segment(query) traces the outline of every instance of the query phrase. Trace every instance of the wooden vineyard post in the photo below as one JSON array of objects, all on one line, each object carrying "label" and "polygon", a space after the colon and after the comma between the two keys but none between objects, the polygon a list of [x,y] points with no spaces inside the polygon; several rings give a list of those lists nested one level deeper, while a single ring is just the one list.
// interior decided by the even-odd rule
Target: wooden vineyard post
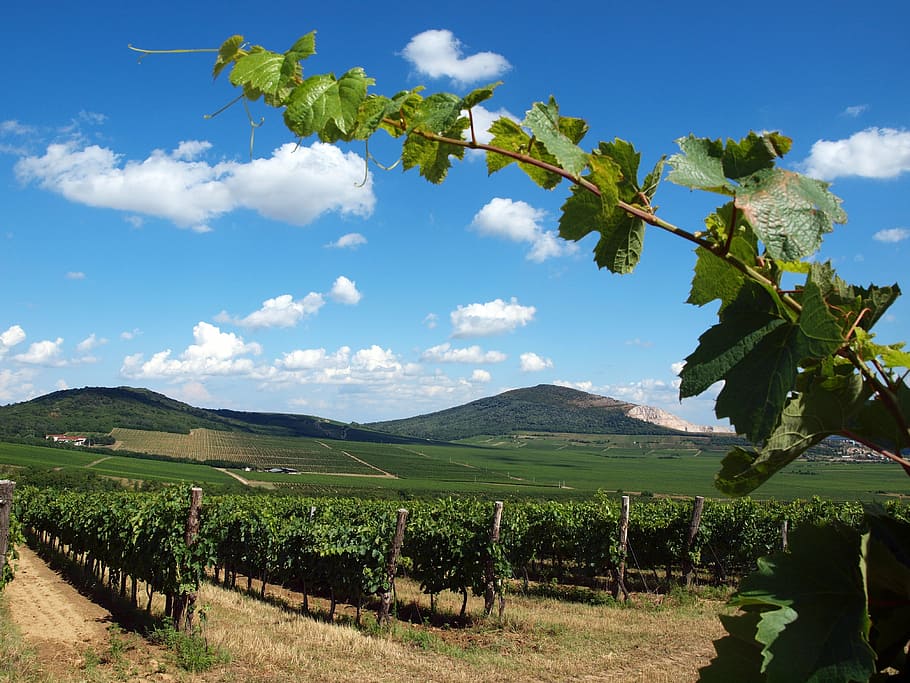
[{"label": "wooden vineyard post", "polygon": [[[174,628],[179,631],[192,632],[195,605],[198,595],[198,582],[192,591],[186,592],[181,591],[173,600],[173,616]],[[187,548],[191,548],[195,544],[199,529],[199,512],[202,500],[203,490],[198,487],[192,487],[191,492],[190,506],[186,523],[185,540]]]},{"label": "wooden vineyard post", "polygon": [[614,599],[617,599],[621,592],[624,601],[629,599],[629,593],[624,583],[626,564],[626,558],[628,547],[628,533],[630,509],[630,496],[624,494],[621,499],[621,513],[619,527],[619,564],[615,571],[615,582],[612,593]]},{"label": "wooden vineyard post", "polygon": [[[486,616],[490,616],[493,610],[497,589],[497,578],[495,574],[494,559],[492,554],[494,546],[499,543],[501,522],[503,507],[502,501],[496,501],[494,507],[494,512],[490,535],[491,546],[490,547],[490,553],[486,559],[485,576],[485,612]],[[499,594],[499,615],[501,618],[505,605],[505,600],[500,587]]]},{"label": "wooden vineyard post", "polygon": [[691,549],[700,526],[700,522],[704,504],[704,496],[696,496],[695,502],[685,545],[683,551],[682,565],[683,569],[683,573],[681,581],[686,587],[691,587],[695,577],[695,567],[691,557]]},{"label": "wooden vineyard post", "polygon": [[390,619],[390,610],[394,589],[394,582],[400,551],[402,545],[408,513],[407,509],[402,508],[397,510],[397,521],[396,528],[386,567],[387,590],[382,591],[380,595],[381,603],[377,620],[380,625],[386,625]]},{"label": "wooden vineyard post", "polygon": [[10,518],[15,482],[8,480],[0,480],[0,579],[2,579],[6,563],[6,555],[8,548],[8,543],[10,522]]},{"label": "wooden vineyard post", "polygon": [[781,523],[781,546],[783,551],[786,552],[788,551],[788,520],[784,519]]}]

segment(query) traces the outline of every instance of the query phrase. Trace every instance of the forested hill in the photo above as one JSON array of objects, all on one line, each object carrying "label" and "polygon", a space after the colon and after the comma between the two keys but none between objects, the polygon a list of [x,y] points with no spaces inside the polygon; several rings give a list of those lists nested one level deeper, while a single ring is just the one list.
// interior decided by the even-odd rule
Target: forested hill
[{"label": "forested hill", "polygon": [[487,434],[506,434],[517,431],[534,431],[600,434],[635,434],[644,435],[679,434],[680,432],[627,416],[636,405],[556,385],[539,385],[535,387],[513,390],[442,411],[405,419],[371,423],[365,426],[382,431],[415,437],[442,440],[452,440]]},{"label": "forested hill", "polygon": [[114,427],[180,433],[188,433],[191,429],[202,428],[282,436],[301,436],[371,442],[388,442],[411,443],[414,439],[377,432],[311,416],[270,413],[251,413],[227,410],[210,410],[197,408],[146,389],[126,387],[96,387],[59,391],[24,402],[0,407],[0,439],[43,439],[46,434],[74,432],[91,435],[109,433]]}]

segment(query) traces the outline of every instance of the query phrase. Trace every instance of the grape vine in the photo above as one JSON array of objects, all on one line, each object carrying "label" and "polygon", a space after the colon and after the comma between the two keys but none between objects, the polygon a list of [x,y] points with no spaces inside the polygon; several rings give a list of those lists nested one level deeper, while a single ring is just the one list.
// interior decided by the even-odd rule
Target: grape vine
[{"label": "grape vine", "polygon": [[[910,356],[901,343],[878,344],[871,330],[901,293],[898,285],[852,286],[838,277],[830,263],[811,262],[825,235],[847,220],[840,201],[824,183],[777,166],[792,142],[780,133],[750,133],[739,141],[686,137],[676,141],[680,152],[661,159],[639,180],[640,154],[625,140],[599,142],[587,153],[580,145],[589,128],[583,119],[563,115],[554,98],[532,104],[521,123],[503,117],[492,123],[490,143],[478,142],[471,109],[494,96],[495,83],[461,96],[417,88],[386,97],[369,91],[376,83],[358,66],[337,77],[332,73],[304,75],[302,62],[315,54],[315,34],[311,31],[282,53],[246,44],[241,35],[232,36],[219,47],[212,75],[227,71],[244,104],[259,100],[282,111],[287,129],[301,140],[314,135],[326,143],[368,142],[380,130],[401,141],[401,165],[438,184],[467,149],[484,150],[490,175],[514,164],[541,188],[553,189],[565,179],[571,186],[558,224],[562,238],[577,241],[592,233],[600,235],[593,252],[597,266],[621,274],[633,271],[642,256],[645,228],[664,230],[695,246],[696,266],[688,301],[697,307],[718,301],[717,323],[702,334],[681,373],[680,398],[697,396],[722,379],[715,407],[717,418],[727,418],[754,446],[733,449],[723,461],[714,483],[724,494],[746,495],[822,439],[835,434],[863,444],[910,471],[910,388],[907,383]],[[870,509],[860,532],[848,527],[804,533],[800,552],[760,566],[756,579],[746,581],[735,599],[744,613],[724,621],[730,635],[717,643],[718,658],[703,674],[706,679],[791,680],[784,671],[791,658],[808,680],[864,680],[890,668],[906,674],[910,594],[910,527]],[[724,201],[697,230],[687,230],[660,217],[653,201],[667,167],[666,181],[722,196]],[[800,565],[815,579],[814,600],[795,601],[789,596],[806,588],[797,578]],[[840,603],[853,605],[831,630],[825,616]],[[822,556],[845,571],[835,574],[811,563]],[[803,283],[791,289],[781,282],[804,276]],[[904,588],[891,595],[895,576]],[[808,655],[796,658],[797,642]]]}]

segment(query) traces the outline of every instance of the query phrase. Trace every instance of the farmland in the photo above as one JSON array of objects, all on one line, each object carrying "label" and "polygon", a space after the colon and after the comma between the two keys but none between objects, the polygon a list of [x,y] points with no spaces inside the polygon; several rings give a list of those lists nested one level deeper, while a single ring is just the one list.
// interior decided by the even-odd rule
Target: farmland
[{"label": "farmland", "polygon": [[[132,481],[193,482],[203,485],[240,485],[236,479],[202,462],[236,463],[234,474],[258,487],[312,495],[354,495],[380,498],[467,495],[502,498],[587,499],[598,491],[677,496],[716,495],[712,482],[725,452],[721,450],[702,450],[683,438],[556,434],[525,434],[500,437],[478,437],[461,443],[409,445],[368,443],[299,437],[276,437],[199,429],[187,434],[117,429],[118,449],[100,453],[0,443],[0,465],[87,468],[102,476]],[[889,464],[798,460],[758,490],[753,498],[804,499],[816,495],[836,499],[879,500],[896,496],[910,496],[910,480]],[[124,457],[128,450],[197,460],[199,464]],[[275,467],[293,468],[297,474],[270,473],[264,470]]]}]

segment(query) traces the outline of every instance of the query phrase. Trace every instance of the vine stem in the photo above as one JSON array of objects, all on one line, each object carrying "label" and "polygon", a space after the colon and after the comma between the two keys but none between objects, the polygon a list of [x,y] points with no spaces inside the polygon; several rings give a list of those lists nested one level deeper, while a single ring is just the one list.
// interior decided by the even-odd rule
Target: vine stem
[{"label": "vine stem", "polygon": [[[616,206],[631,215],[654,227],[661,229],[705,249],[728,263],[751,279],[777,292],[785,304],[798,315],[802,311],[802,305],[790,296],[781,292],[773,281],[748,264],[729,253],[728,246],[714,243],[662,219],[646,209],[618,199]],[[519,162],[532,165],[557,175],[590,192],[598,197],[603,196],[600,188],[593,183],[560,167],[519,152],[515,152],[484,143],[451,138],[417,129],[409,131],[430,141],[468,148],[481,150],[511,158]],[[383,123],[407,131],[402,122],[384,118]]]},{"label": "vine stem", "polygon": [[839,433],[847,438],[862,444],[867,447],[894,462],[901,465],[907,474],[910,475],[910,461],[899,455],[882,448],[878,445],[865,438],[846,429],[842,429]]}]

